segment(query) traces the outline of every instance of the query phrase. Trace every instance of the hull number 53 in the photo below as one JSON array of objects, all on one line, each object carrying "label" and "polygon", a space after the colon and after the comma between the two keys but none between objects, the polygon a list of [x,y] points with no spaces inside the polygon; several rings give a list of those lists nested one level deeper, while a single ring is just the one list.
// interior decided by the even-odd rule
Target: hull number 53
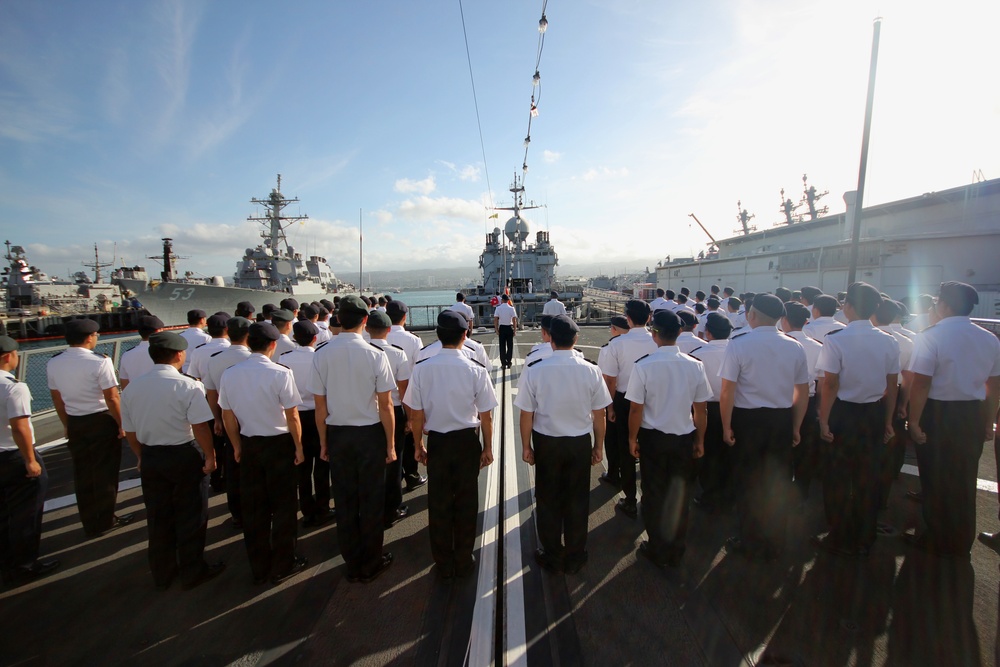
[{"label": "hull number 53", "polygon": [[170,295],[169,299],[173,301],[180,300],[189,300],[193,295],[196,289],[192,287],[186,288],[182,288],[178,287],[173,289]]}]

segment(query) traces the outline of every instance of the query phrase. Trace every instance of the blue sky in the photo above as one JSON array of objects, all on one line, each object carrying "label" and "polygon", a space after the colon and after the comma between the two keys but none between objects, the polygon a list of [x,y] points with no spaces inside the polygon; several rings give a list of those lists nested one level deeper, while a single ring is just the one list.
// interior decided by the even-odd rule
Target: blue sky
[{"label": "blue sky", "polygon": [[[6,238],[27,248],[34,263],[63,276],[98,245],[110,257],[113,243],[127,262],[152,264],[162,235],[173,236],[185,270],[229,276],[244,248],[257,242],[249,198],[266,196],[280,172],[285,195],[300,197],[310,220],[290,231],[295,246],[327,256],[337,272],[356,270],[359,209],[365,218],[366,267],[373,269],[475,266],[487,226],[485,205],[510,203],[506,188],[522,162],[541,1],[464,2],[487,160],[481,152],[458,1],[293,2],[95,2],[0,2],[0,225]],[[843,210],[842,193],[856,186],[873,17],[884,16],[866,202],[877,203],[969,183],[975,170],[1000,178],[1000,88],[991,82],[1000,60],[991,31],[1000,23],[1000,3],[915,1],[806,3],[790,0],[677,2],[552,0],[541,68],[542,96],[529,150],[527,196],[548,206],[529,215],[536,228],[549,228],[563,265],[606,261],[609,269],[698,252],[706,240],[686,215],[693,211],[717,238],[731,235],[738,199],[765,225],[778,221],[781,187],[797,200],[806,171],[834,212]]]}]

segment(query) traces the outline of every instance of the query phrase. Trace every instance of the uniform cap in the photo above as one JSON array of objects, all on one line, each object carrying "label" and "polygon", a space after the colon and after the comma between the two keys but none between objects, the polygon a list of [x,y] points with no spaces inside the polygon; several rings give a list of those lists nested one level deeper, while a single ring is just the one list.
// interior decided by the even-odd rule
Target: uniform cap
[{"label": "uniform cap", "polygon": [[247,318],[237,316],[228,320],[227,324],[227,328],[230,338],[240,339],[246,336],[252,324]]},{"label": "uniform cap", "polygon": [[224,311],[219,311],[213,314],[216,316],[219,316],[224,318],[224,319],[228,321],[232,316],[228,312]]},{"label": "uniform cap", "polygon": [[341,298],[339,304],[339,311],[344,314],[368,315],[369,311],[369,308],[358,296],[351,295]]},{"label": "uniform cap", "polygon": [[255,306],[251,302],[247,301],[242,301],[237,304],[236,308],[237,312],[248,314],[253,314],[256,310]]},{"label": "uniform cap", "polygon": [[970,284],[952,281],[941,283],[939,293],[939,301],[943,301],[954,311],[958,314],[963,315],[968,314],[979,302],[978,292]]},{"label": "uniform cap", "polygon": [[321,299],[320,304],[327,308],[331,313],[334,309],[335,310],[333,302],[332,302],[327,299]]},{"label": "uniform cap", "polygon": [[318,315],[321,319],[324,318],[330,314],[330,310],[325,306],[321,305],[317,307]]},{"label": "uniform cap", "polygon": [[389,329],[392,325],[391,321],[388,315],[384,312],[376,310],[370,313],[368,319],[368,326],[377,329]]},{"label": "uniform cap", "polygon": [[662,334],[669,338],[677,336],[681,328],[681,319],[674,311],[665,310],[658,310],[653,314],[650,327],[654,332]]},{"label": "uniform cap", "polygon": [[539,318],[539,322],[540,326],[543,330],[550,331],[551,324],[553,316],[551,315],[541,315]]},{"label": "uniform cap", "polygon": [[386,308],[386,313],[391,317],[398,317],[408,312],[408,308],[405,303],[397,300],[392,301],[387,303]]},{"label": "uniform cap", "polygon": [[719,313],[709,313],[706,318],[705,325],[705,330],[709,332],[716,339],[720,340],[728,338],[733,329],[732,324],[728,317]]},{"label": "uniform cap", "polygon": [[568,338],[579,332],[579,327],[572,319],[565,315],[559,315],[552,318],[550,325],[550,333],[557,338]]},{"label": "uniform cap", "polygon": [[711,308],[718,308],[721,304],[721,300],[717,297],[713,295],[709,297],[706,301],[706,305]]},{"label": "uniform cap", "polygon": [[283,308],[275,310],[271,313],[271,322],[291,322],[294,318],[294,314],[289,310]]},{"label": "uniform cap", "polygon": [[159,332],[151,335],[149,339],[149,345],[151,349],[155,348],[176,351],[185,351],[188,347],[188,342],[185,338],[178,334],[173,332]]},{"label": "uniform cap", "polygon": [[778,319],[784,315],[784,305],[778,297],[772,294],[756,294],[752,302],[752,308],[766,316],[773,319]]},{"label": "uniform cap", "polygon": [[65,331],[67,336],[78,335],[89,335],[99,331],[99,324],[94,320],[83,318],[68,320],[65,325]]},{"label": "uniform cap", "polygon": [[910,315],[910,311],[905,303],[901,301],[896,302],[898,313],[897,317],[907,317]]},{"label": "uniform cap", "polygon": [[316,324],[308,320],[301,320],[293,323],[293,337],[298,338],[313,337],[317,335],[319,331],[319,329]]},{"label": "uniform cap", "polygon": [[207,317],[207,313],[201,309],[193,309],[187,312],[187,318],[189,322],[193,321],[197,322],[199,320]]},{"label": "uniform cap", "polygon": [[318,317],[320,311],[314,306],[310,304],[302,307],[300,311],[300,314],[305,316],[306,319],[311,319],[314,317]]},{"label": "uniform cap", "polygon": [[278,307],[270,303],[268,303],[263,305],[261,310],[262,314],[266,317],[274,311],[278,309]]},{"label": "uniform cap", "polygon": [[297,300],[293,298],[289,297],[284,299],[280,301],[280,308],[292,311],[299,310],[299,304]]},{"label": "uniform cap", "polygon": [[437,322],[437,326],[444,329],[453,329],[464,330],[468,329],[468,320],[459,312],[451,310],[445,310],[438,315]]},{"label": "uniform cap", "polygon": [[628,322],[626,318],[622,316],[613,316],[610,321],[611,326],[614,326],[620,329],[627,330],[630,328]]},{"label": "uniform cap", "polygon": [[140,317],[138,324],[138,330],[140,333],[147,332],[151,333],[164,327],[164,323],[157,317],[150,315]]},{"label": "uniform cap", "polygon": [[862,317],[867,318],[876,312],[882,302],[882,297],[878,290],[872,285],[862,282],[854,282],[848,288],[846,301],[852,305],[857,313]]},{"label": "uniform cap", "polygon": [[823,294],[823,292],[820,288],[812,286],[804,286],[799,290],[802,297],[807,299],[812,300],[816,297]]},{"label": "uniform cap", "polygon": [[249,337],[259,339],[270,341],[276,341],[280,338],[280,334],[276,327],[272,324],[267,322],[252,323],[249,328]]},{"label": "uniform cap", "polygon": [[13,338],[3,335],[5,336],[0,336],[0,354],[6,354],[18,350],[19,346],[18,342]]},{"label": "uniform cap", "polygon": [[883,299],[875,314],[877,320],[881,323],[891,323],[895,318],[899,316],[899,306],[897,302],[890,299]]},{"label": "uniform cap", "polygon": [[230,318],[222,313],[217,313],[207,318],[207,328],[211,330],[221,330],[225,329]]}]

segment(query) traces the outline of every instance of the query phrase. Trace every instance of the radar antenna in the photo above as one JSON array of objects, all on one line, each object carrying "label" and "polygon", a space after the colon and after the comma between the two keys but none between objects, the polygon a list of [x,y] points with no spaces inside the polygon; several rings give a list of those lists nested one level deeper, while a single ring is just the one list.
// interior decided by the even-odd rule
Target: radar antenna
[{"label": "radar antenna", "polygon": [[179,259],[188,259],[189,257],[182,257],[173,253],[172,246],[172,238],[162,238],[163,247],[161,256],[147,256],[147,259],[162,260],[163,264],[163,270],[161,273],[161,280],[164,282],[171,282],[175,280],[176,276],[175,261]]},{"label": "radar antenna", "polygon": [[817,192],[815,186],[808,185],[807,180],[807,174],[803,174],[802,180],[804,185],[804,195],[799,205],[806,202],[809,212],[810,220],[814,220],[819,216],[827,214],[830,207],[826,206],[817,209],[816,202],[823,197],[829,194],[829,190],[821,193]]},{"label": "radar antenna", "polygon": [[784,215],[785,219],[784,223],[780,222],[773,226],[790,225],[801,221],[801,216],[795,216],[793,212],[801,206],[801,202],[798,204],[793,204],[790,198],[785,198],[785,191],[782,187],[780,191],[781,199],[781,204],[779,209]]},{"label": "radar antenna", "polygon": [[111,267],[114,262],[100,262],[97,243],[94,243],[94,261],[89,263],[80,263],[83,267],[92,269],[94,272],[94,283],[98,284],[102,282],[101,269]]},{"label": "radar antenna", "polygon": [[299,202],[298,197],[290,199],[284,197],[280,191],[281,183],[281,175],[277,174],[277,187],[273,189],[267,199],[252,198],[250,202],[264,207],[266,214],[261,216],[248,216],[247,220],[260,223],[266,230],[259,232],[265,246],[274,252],[278,252],[282,242],[290,255],[291,253],[284,230],[296,222],[309,219],[307,215],[295,216],[282,216],[282,210],[290,204]]},{"label": "radar antenna", "polygon": [[755,217],[755,214],[749,214],[747,209],[743,208],[740,199],[737,203],[738,212],[737,219],[741,224],[741,228],[734,230],[734,233],[739,234],[748,235],[757,230],[757,227],[749,224],[749,221]]}]

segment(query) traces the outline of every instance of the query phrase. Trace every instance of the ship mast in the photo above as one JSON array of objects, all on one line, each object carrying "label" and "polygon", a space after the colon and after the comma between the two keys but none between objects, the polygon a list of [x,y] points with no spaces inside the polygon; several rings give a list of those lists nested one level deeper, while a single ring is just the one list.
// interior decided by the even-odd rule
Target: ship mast
[{"label": "ship mast", "polygon": [[162,255],[158,256],[147,256],[147,259],[161,260],[163,263],[163,270],[161,273],[161,280],[164,282],[171,282],[175,280],[176,276],[175,266],[174,261],[180,259],[188,259],[189,257],[182,257],[173,253],[171,238],[162,238],[163,245],[162,248]]},{"label": "ship mast", "polygon": [[265,208],[266,214],[262,216],[248,216],[247,220],[260,223],[266,228],[260,234],[265,243],[264,245],[276,254],[280,251],[280,246],[283,242],[286,251],[290,253],[287,238],[284,232],[285,229],[296,222],[308,219],[308,215],[294,216],[282,216],[282,210],[291,203],[299,202],[298,198],[289,199],[284,197],[280,191],[281,183],[281,175],[277,174],[277,187],[273,189],[267,199],[251,198],[251,203],[260,205]]},{"label": "ship mast", "polygon": [[89,263],[81,263],[83,267],[92,269],[94,272],[94,284],[100,284],[102,280],[101,269],[112,266],[113,262],[100,262],[97,243],[94,243],[94,261]]}]

